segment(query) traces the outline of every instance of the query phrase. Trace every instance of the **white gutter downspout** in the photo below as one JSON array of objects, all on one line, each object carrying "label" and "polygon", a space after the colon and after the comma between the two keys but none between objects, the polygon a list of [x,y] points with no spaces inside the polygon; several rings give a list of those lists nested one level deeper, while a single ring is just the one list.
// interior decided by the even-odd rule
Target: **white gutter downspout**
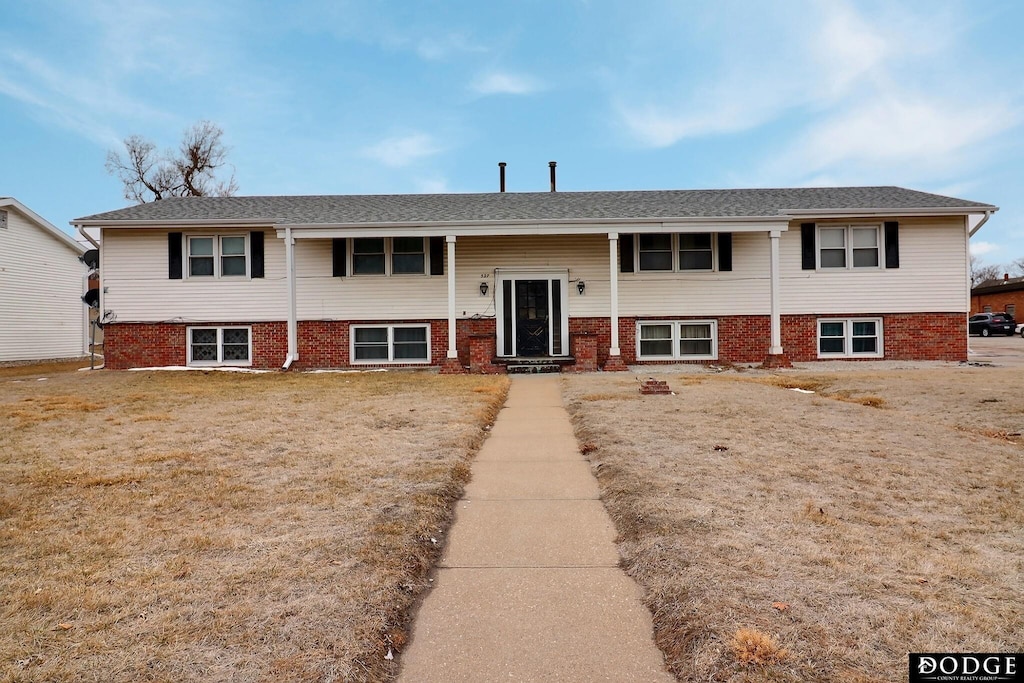
[{"label": "white gutter downspout", "polygon": [[100,244],[85,231],[83,226],[79,224],[80,225],[76,225],[77,230],[81,236],[85,238],[88,242],[92,244],[95,249],[100,249]]},{"label": "white gutter downspout", "polygon": [[289,300],[288,309],[287,336],[288,349],[286,358],[282,369],[287,371],[294,361],[298,360],[297,341],[297,317],[296,294],[294,250],[294,239],[291,232],[291,227],[287,226],[285,232],[286,260],[286,269],[288,296]]},{"label": "white gutter downspout", "polygon": [[970,229],[969,233],[969,237],[973,237],[973,236],[989,219],[991,217],[992,211],[985,211],[983,219],[972,229]]}]

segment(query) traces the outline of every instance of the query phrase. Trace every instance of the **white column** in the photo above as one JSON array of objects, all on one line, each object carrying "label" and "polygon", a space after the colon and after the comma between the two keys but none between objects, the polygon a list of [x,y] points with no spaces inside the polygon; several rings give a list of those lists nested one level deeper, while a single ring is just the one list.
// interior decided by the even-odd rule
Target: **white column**
[{"label": "white column", "polygon": [[770,343],[769,355],[781,355],[783,351],[781,340],[781,328],[779,294],[780,285],[779,272],[779,240],[782,232],[778,230],[769,231],[770,243]]},{"label": "white column", "polygon": [[610,332],[611,342],[608,356],[620,356],[619,337],[618,288],[618,233],[609,233],[610,275]]},{"label": "white column", "polygon": [[447,359],[458,359],[456,327],[455,250],[456,236],[446,235],[448,270],[448,342]]},{"label": "white column", "polygon": [[286,257],[286,272],[288,296],[288,327],[287,331],[288,345],[288,355],[286,361],[286,366],[298,359],[297,340],[297,319],[296,286],[294,250],[294,239],[292,235],[291,227],[286,227],[285,235]]}]

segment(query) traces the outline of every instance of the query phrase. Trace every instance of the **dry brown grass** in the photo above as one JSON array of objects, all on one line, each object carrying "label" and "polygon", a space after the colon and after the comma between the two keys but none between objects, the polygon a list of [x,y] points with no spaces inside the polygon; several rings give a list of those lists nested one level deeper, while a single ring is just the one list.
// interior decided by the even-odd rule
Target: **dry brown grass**
[{"label": "dry brown grass", "polygon": [[0,660],[0,681],[206,681],[211,680],[334,681],[385,681],[394,675],[397,661],[384,659],[390,647],[397,656],[404,643],[408,614],[442,545],[454,504],[468,476],[468,462],[508,390],[505,378],[389,373],[331,375],[101,372],[51,374],[46,382],[0,376]]},{"label": "dry brown grass", "polygon": [[[617,526],[624,565],[643,587],[655,622],[657,641],[679,680],[744,681],[888,681],[905,679],[907,651],[1020,651],[1024,630],[1024,447],[1011,435],[1024,427],[1024,369],[944,368],[894,371],[795,372],[665,376],[677,395],[636,398],[636,378],[603,374],[565,378],[565,392],[581,443],[587,444],[605,502]],[[771,635],[787,655],[753,664],[754,640],[738,649],[736,634],[740,628]],[[818,392],[806,394],[785,390],[793,386]]]}]

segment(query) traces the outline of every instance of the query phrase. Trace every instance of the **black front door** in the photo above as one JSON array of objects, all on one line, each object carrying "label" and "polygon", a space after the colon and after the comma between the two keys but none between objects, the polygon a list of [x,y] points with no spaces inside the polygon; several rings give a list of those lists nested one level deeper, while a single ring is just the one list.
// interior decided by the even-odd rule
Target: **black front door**
[{"label": "black front door", "polygon": [[516,318],[516,353],[520,356],[549,356],[549,280],[516,280],[515,284]]}]

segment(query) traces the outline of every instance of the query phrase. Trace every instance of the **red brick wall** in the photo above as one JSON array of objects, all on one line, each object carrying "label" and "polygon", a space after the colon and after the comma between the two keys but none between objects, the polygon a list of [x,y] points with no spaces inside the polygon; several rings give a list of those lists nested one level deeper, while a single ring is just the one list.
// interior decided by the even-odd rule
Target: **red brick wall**
[{"label": "red brick wall", "polygon": [[[894,360],[967,360],[966,316],[961,313],[927,314],[865,314],[831,315],[827,317],[879,317],[883,318],[884,358]],[[180,366],[186,364],[186,324],[112,323],[105,327],[106,367],[113,369],[154,366]],[[298,324],[299,368],[334,368],[350,366],[349,347],[351,324],[382,324],[378,321],[303,321]],[[768,354],[769,336],[769,316],[729,316],[718,318],[718,363],[761,363]],[[817,361],[817,316],[809,315],[782,315],[782,340],[785,353],[791,361]],[[253,331],[253,368],[278,368],[283,364],[287,350],[287,326],[285,322],[231,324],[250,325]],[[569,325],[571,339],[586,332],[596,339],[598,366],[607,362],[610,343],[610,319],[595,318],[570,318]],[[457,342],[460,363],[470,366],[470,335],[495,335],[495,319],[459,319],[457,326]],[[619,320],[621,358],[627,363],[636,363],[636,324],[639,319],[708,319],[704,317],[624,317]],[[429,323],[431,331],[431,364],[438,365],[445,360],[447,349],[447,320],[408,320],[401,323]],[[676,361],[647,361],[652,364]],[[478,366],[485,359],[476,358]]]},{"label": "red brick wall", "polygon": [[1019,324],[1024,316],[1024,289],[1016,291],[991,293],[971,296],[971,310],[973,314],[986,312],[984,306],[990,306],[993,313],[1006,312],[1009,305],[1015,305],[1014,315]]}]

